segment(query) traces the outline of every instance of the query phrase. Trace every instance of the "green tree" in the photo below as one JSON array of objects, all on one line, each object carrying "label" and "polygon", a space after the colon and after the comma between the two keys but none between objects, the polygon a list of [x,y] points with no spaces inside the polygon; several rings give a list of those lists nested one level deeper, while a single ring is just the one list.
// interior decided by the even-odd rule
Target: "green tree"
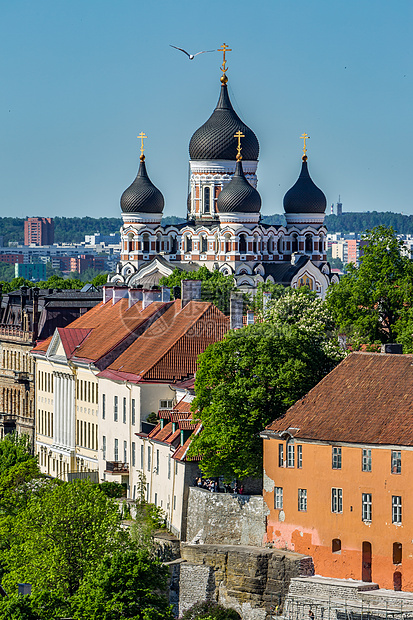
[{"label": "green tree", "polygon": [[8,469],[18,464],[32,459],[32,448],[29,436],[25,435],[19,435],[16,433],[11,433],[6,435],[0,442],[0,476],[4,474]]},{"label": "green tree", "polygon": [[413,298],[413,264],[403,251],[403,244],[393,229],[380,226],[370,230],[364,238],[370,243],[365,248],[358,267],[349,264],[346,274],[341,278],[339,283],[328,288],[326,302],[339,330],[347,334],[355,342],[372,343],[376,341],[384,342],[394,342],[403,322],[407,309],[411,307]]},{"label": "green tree", "polygon": [[196,396],[193,406],[203,424],[203,430],[192,443],[188,454],[201,457],[201,468],[206,475],[214,476],[222,475],[228,480],[260,475],[262,471],[262,441],[258,435],[264,427],[282,414],[330,371],[338,361],[336,351],[330,353],[326,344],[327,337],[324,333],[310,332],[306,329],[306,322],[292,322],[288,325],[281,325],[276,321],[269,320],[227,333],[223,341],[210,345],[199,358],[199,365],[195,385]]},{"label": "green tree", "polygon": [[17,514],[22,508],[26,506],[32,491],[32,486],[28,484],[34,480],[42,478],[37,462],[37,458],[29,458],[28,460],[14,464],[0,475],[0,511],[4,514]]},{"label": "green tree", "polygon": [[146,549],[135,550],[117,551],[112,554],[106,554],[100,561],[93,572],[89,573],[88,578],[83,581],[77,593],[72,599],[72,610],[73,618],[80,620],[87,618],[91,620],[117,620],[122,617],[131,620],[162,620],[173,619],[170,606],[166,597],[162,592],[166,590],[168,568],[152,558]]},{"label": "green tree", "polygon": [[229,305],[231,292],[236,290],[235,282],[233,276],[226,276],[217,270],[211,271],[205,266],[201,266],[199,269],[189,272],[175,268],[173,272],[170,276],[161,278],[160,283],[161,285],[170,287],[181,286],[182,280],[201,280],[201,299],[204,301],[209,301],[213,303],[222,311],[227,314],[229,313]]},{"label": "green tree", "polygon": [[204,619],[219,620],[240,620],[240,616],[237,611],[231,608],[224,607],[216,602],[214,601],[203,601],[196,603],[183,613],[181,620],[200,620]]},{"label": "green tree", "polygon": [[120,527],[120,514],[117,503],[106,497],[97,486],[86,480],[58,485],[49,492],[32,496],[26,508],[17,514],[14,520],[10,538],[10,549],[3,553],[2,562],[8,573],[2,578],[5,589],[12,591],[18,582],[27,582],[32,584],[35,594],[45,590],[71,596],[79,587],[82,580],[89,571],[93,571],[103,555],[123,546],[128,536]]}]

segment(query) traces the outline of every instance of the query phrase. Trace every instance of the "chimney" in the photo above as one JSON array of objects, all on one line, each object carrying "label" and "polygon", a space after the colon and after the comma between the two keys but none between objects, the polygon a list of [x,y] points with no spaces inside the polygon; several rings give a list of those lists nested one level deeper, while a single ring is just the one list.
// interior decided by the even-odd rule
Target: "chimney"
[{"label": "chimney", "polygon": [[26,304],[27,290],[28,290],[26,286],[22,286],[21,288],[20,286],[21,306],[20,319],[21,325],[21,329],[24,330],[24,309]]},{"label": "chimney", "polygon": [[107,303],[108,301],[113,299],[113,285],[104,285],[103,288],[103,303]]},{"label": "chimney", "polygon": [[243,320],[242,316],[243,310],[243,299],[241,295],[235,293],[231,293],[230,304],[230,329],[239,329],[243,327]]},{"label": "chimney", "polygon": [[[32,325],[33,333],[33,341],[37,340],[38,333],[39,313],[39,288],[37,287],[32,288],[33,294],[33,327]],[[30,325],[29,328],[30,330]]]},{"label": "chimney", "polygon": [[142,285],[141,285],[134,288],[129,288],[128,291],[129,302],[128,305],[129,308],[133,305],[139,301],[142,301],[143,297],[143,289]]},{"label": "chimney", "polygon": [[128,288],[125,286],[115,286],[113,289],[112,296],[113,294],[112,300],[112,304],[116,303],[120,300],[128,297]]},{"label": "chimney", "polygon": [[171,299],[171,291],[169,287],[163,286],[161,289],[161,294],[162,298],[161,301],[164,302],[169,302]]},{"label": "chimney", "polygon": [[181,285],[181,289],[182,309],[191,301],[201,300],[201,288],[202,282],[199,280],[182,280]]},{"label": "chimney", "polygon": [[402,344],[394,343],[389,343],[381,345],[381,353],[384,354],[401,354],[403,353],[403,349]]},{"label": "chimney", "polygon": [[162,301],[162,292],[159,288],[155,287],[153,287],[149,290],[150,289],[143,289],[143,298],[142,309],[144,309],[152,303],[155,302]]},{"label": "chimney", "polygon": [[179,286],[174,286],[173,289],[173,295],[175,300],[181,298],[181,287]]}]

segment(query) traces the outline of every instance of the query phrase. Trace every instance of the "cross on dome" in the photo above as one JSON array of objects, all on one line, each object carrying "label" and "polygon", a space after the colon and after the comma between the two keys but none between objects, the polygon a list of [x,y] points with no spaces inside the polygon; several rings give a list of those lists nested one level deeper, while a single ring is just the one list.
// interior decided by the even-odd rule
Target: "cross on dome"
[{"label": "cross on dome", "polygon": [[226,72],[228,69],[226,66],[226,52],[229,51],[233,51],[225,43],[216,51],[222,51],[223,53],[223,63],[221,67],[219,68],[222,70],[223,74],[221,77],[221,83],[226,84],[228,80],[227,75],[226,77]]},{"label": "cross on dome", "polygon": [[239,130],[235,133],[234,137],[238,139],[237,152],[236,160],[239,161],[242,159],[241,150],[242,149],[241,142],[241,138],[243,138],[246,136]]},{"label": "cross on dome", "polygon": [[145,158],[144,153],[144,139],[147,138],[147,137],[144,132],[141,132],[137,137],[141,139],[141,143],[140,152],[141,152],[140,159],[142,161],[144,161]]},{"label": "cross on dome", "polygon": [[306,141],[308,139],[310,139],[310,136],[304,132],[300,138],[301,139],[303,139],[303,161],[305,157],[305,161],[307,159],[306,152],[307,152]]}]

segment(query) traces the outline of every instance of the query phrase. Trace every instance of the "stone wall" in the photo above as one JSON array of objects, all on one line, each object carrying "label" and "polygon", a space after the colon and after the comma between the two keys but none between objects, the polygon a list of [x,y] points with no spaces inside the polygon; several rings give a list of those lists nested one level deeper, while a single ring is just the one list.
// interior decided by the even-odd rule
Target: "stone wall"
[{"label": "stone wall", "polygon": [[262,495],[242,495],[214,493],[195,487],[190,487],[189,491],[187,516],[186,541],[203,544],[221,544],[262,546],[265,533],[265,517],[267,510]]},{"label": "stone wall", "polygon": [[311,558],[295,553],[257,547],[245,547],[233,545],[193,545],[181,543],[181,560],[172,563],[171,600],[175,607],[175,613],[180,615],[195,603],[204,600],[216,600],[225,606],[235,608],[244,620],[264,620],[284,598],[292,577],[314,573]]}]

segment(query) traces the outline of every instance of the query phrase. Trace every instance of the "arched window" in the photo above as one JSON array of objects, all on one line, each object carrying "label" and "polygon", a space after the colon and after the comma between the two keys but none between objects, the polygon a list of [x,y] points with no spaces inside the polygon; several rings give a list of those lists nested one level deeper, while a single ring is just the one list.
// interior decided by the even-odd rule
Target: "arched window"
[{"label": "arched window", "polygon": [[176,254],[177,252],[177,241],[176,236],[172,236],[171,238],[170,236],[170,250],[171,254]]},{"label": "arched window", "polygon": [[246,238],[245,234],[241,234],[239,238],[239,251],[241,254],[245,254],[247,251],[247,245]]},{"label": "arched window", "polygon": [[298,252],[298,238],[297,234],[294,233],[292,237],[292,252]]},{"label": "arched window", "polygon": [[192,252],[192,237],[188,235],[188,236],[185,237],[185,252],[187,253]]},{"label": "arched window", "polygon": [[143,237],[143,251],[144,253],[148,253],[150,250],[149,234],[144,234]]},{"label": "arched window", "polygon": [[253,246],[253,250],[254,254],[257,254],[259,250],[259,246],[258,237],[257,235],[254,235]]},{"label": "arched window", "polygon": [[207,242],[207,238],[205,235],[201,235],[200,240],[200,249],[201,253],[206,253],[208,248]]},{"label": "arched window", "polygon": [[393,564],[401,564],[402,562],[402,544],[397,542],[396,542],[394,543],[393,544]]},{"label": "arched window", "polygon": [[133,244],[134,246],[133,239],[133,233],[129,233],[128,236],[128,253],[133,252]]},{"label": "arched window", "polygon": [[159,253],[161,250],[161,235],[162,234],[158,233],[156,239],[156,253]]},{"label": "arched window", "polygon": [[321,233],[320,235],[319,240],[319,248],[320,254],[323,254],[324,252],[324,237]]},{"label": "arched window", "polygon": [[268,252],[269,254],[273,254],[274,252],[274,239],[272,235],[271,235],[268,240]]},{"label": "arched window", "polygon": [[219,240],[218,235],[215,235],[215,253],[218,254],[219,252]]},{"label": "arched window", "polygon": [[225,253],[227,253],[231,252],[231,237],[228,233],[226,236],[225,234]]},{"label": "arched window", "polygon": [[332,553],[337,553],[341,552],[341,540],[336,538],[332,540]]},{"label": "arched window", "polygon": [[313,247],[312,237],[311,234],[307,234],[305,238],[305,252],[308,253],[312,253]]},{"label": "arched window", "polygon": [[204,212],[206,213],[210,213],[211,210],[210,205],[210,187],[205,187],[204,190]]},{"label": "arched window", "polygon": [[277,248],[278,254],[282,254],[283,252],[283,236],[282,236],[278,239]]}]

